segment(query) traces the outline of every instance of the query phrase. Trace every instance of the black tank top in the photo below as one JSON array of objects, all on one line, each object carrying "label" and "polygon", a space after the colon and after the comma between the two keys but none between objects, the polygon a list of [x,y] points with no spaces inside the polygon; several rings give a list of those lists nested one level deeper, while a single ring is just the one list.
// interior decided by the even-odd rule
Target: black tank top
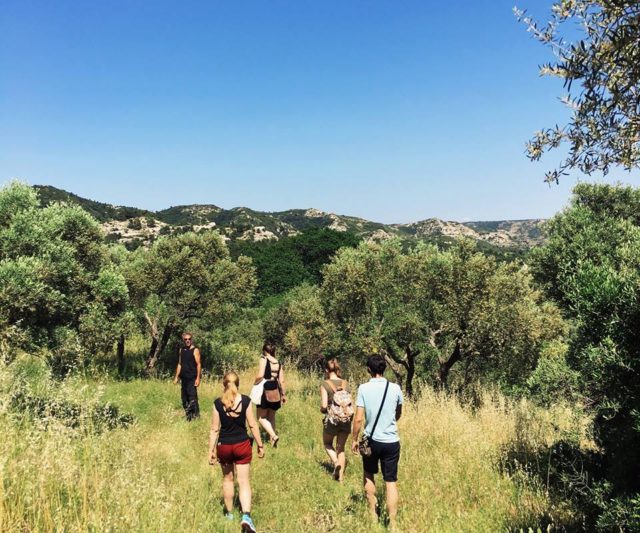
[{"label": "black tank top", "polygon": [[194,354],[195,347],[190,348],[182,348],[180,352],[180,363],[181,367],[180,376],[181,378],[190,379],[195,379],[197,376],[197,367]]},{"label": "black tank top", "polygon": [[[249,439],[246,429],[246,412],[250,405],[251,399],[247,396],[241,394],[241,400],[236,409],[227,411],[219,397],[214,402],[214,406],[220,415],[221,425],[220,433],[218,442],[221,444],[234,444],[242,442]],[[234,413],[232,416],[227,413]]]}]

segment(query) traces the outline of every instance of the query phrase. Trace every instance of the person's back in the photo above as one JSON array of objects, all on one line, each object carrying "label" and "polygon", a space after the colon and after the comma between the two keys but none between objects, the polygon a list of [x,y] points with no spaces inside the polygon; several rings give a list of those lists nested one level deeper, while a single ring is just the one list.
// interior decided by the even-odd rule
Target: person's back
[{"label": "person's back", "polygon": [[223,404],[222,398],[218,398],[214,401],[214,405],[218,412],[221,420],[219,443],[224,444],[235,444],[249,440],[249,437],[246,430],[246,414],[251,402],[249,397],[244,395],[239,395],[239,401],[235,401],[233,406],[227,409]]},{"label": "person's back", "polygon": [[[402,393],[398,384],[389,382],[384,376],[377,378],[371,378],[369,382],[359,385],[356,405],[364,408],[366,423],[364,431],[370,438],[377,442],[384,443],[400,442],[396,420],[396,407],[402,404]],[[371,433],[380,409],[380,415],[373,434]],[[388,382],[388,390],[382,406],[382,399]]]},{"label": "person's back", "polygon": [[384,358],[378,354],[368,357],[367,366],[371,379],[359,387],[356,402],[356,413],[353,425],[352,440],[352,449],[354,453],[359,454],[358,439],[361,427],[366,420],[364,433],[368,438],[367,455],[362,455],[365,493],[368,501],[371,514],[376,517],[377,498],[374,475],[378,473],[380,465],[386,488],[386,496],[389,518],[394,526],[397,512],[398,496],[397,482],[400,453],[400,441],[396,422],[401,416],[403,400],[401,389],[397,384],[391,383],[383,377],[386,366]]},{"label": "person's back", "polygon": [[345,445],[349,435],[354,411],[350,388],[348,382],[342,378],[342,372],[338,360],[334,357],[325,361],[325,378],[320,387],[320,396],[321,402],[320,411],[324,414],[322,439],[324,448],[333,464],[333,477],[338,481],[343,481],[346,467]]}]

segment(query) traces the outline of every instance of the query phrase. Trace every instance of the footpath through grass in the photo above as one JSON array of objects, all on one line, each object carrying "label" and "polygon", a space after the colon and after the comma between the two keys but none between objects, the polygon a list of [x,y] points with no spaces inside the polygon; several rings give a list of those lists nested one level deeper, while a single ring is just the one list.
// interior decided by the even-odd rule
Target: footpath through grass
[{"label": "footpath through grass", "polygon": [[[199,390],[202,419],[188,424],[182,416],[179,387],[167,381],[78,381],[69,387],[69,394],[88,394],[100,388],[101,401],[110,401],[138,419],[134,426],[101,432],[63,428],[52,423],[45,426],[10,414],[5,408],[0,415],[0,428],[4,436],[0,443],[1,498],[0,527],[1,531],[121,531],[176,532],[239,531],[239,522],[229,524],[223,519],[220,468],[207,465],[207,452],[211,408],[214,397],[220,394],[220,383],[203,383]],[[508,476],[498,468],[505,446],[524,431],[517,411],[527,412],[527,428],[535,438],[553,439],[555,431],[570,419],[562,412],[547,412],[538,419],[531,416],[531,406],[508,406],[493,398],[473,413],[452,399],[427,392],[416,404],[407,405],[401,423],[402,455],[399,471],[400,503],[399,522],[400,531],[500,531],[526,529],[553,520],[554,510],[542,491],[531,486],[524,476]],[[281,437],[278,449],[267,448],[267,456],[260,461],[255,454],[252,469],[253,505],[252,515],[260,532],[336,531],[357,532],[385,531],[384,523],[372,523],[368,518],[361,482],[361,460],[349,453],[345,482],[341,485],[331,479],[327,457],[321,445],[321,416],[318,410],[318,380],[292,373],[289,377],[289,402],[277,414],[277,430]],[[251,375],[241,376],[241,391],[248,392]],[[383,484],[379,479],[381,500]]]}]

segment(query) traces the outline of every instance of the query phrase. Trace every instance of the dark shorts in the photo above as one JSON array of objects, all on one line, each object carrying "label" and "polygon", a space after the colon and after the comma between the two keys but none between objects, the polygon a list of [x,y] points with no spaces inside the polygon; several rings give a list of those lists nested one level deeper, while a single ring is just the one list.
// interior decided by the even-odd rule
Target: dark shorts
[{"label": "dark shorts", "polygon": [[[281,406],[281,401],[275,402],[271,402],[267,401],[264,393],[263,393],[259,407],[263,409],[271,409],[277,411]],[[264,385],[264,390],[274,390],[278,387],[278,383],[273,380],[267,380]]]},{"label": "dark shorts", "polygon": [[363,468],[365,472],[373,475],[378,473],[378,463],[380,463],[384,482],[397,482],[398,463],[400,456],[400,442],[388,443],[382,443],[371,440],[372,455],[368,457],[362,457],[363,461]]},{"label": "dark shorts", "polygon": [[351,430],[351,422],[347,422],[337,425],[332,424],[326,417],[323,421],[323,431],[334,437],[340,435],[349,434]]},{"label": "dark shorts", "polygon": [[231,444],[217,444],[217,454],[218,462],[223,465],[234,464],[249,464],[252,459],[252,448],[251,441],[248,439],[239,443]]}]

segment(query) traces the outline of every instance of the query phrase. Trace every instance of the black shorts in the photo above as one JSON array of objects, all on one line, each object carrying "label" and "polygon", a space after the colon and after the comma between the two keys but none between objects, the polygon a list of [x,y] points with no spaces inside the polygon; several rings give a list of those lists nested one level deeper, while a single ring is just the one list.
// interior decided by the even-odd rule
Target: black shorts
[{"label": "black shorts", "polygon": [[370,440],[372,452],[371,456],[367,457],[363,456],[363,468],[365,472],[372,475],[378,473],[378,463],[380,463],[384,482],[397,482],[398,463],[400,456],[400,442],[386,443],[381,443],[376,441]]}]

